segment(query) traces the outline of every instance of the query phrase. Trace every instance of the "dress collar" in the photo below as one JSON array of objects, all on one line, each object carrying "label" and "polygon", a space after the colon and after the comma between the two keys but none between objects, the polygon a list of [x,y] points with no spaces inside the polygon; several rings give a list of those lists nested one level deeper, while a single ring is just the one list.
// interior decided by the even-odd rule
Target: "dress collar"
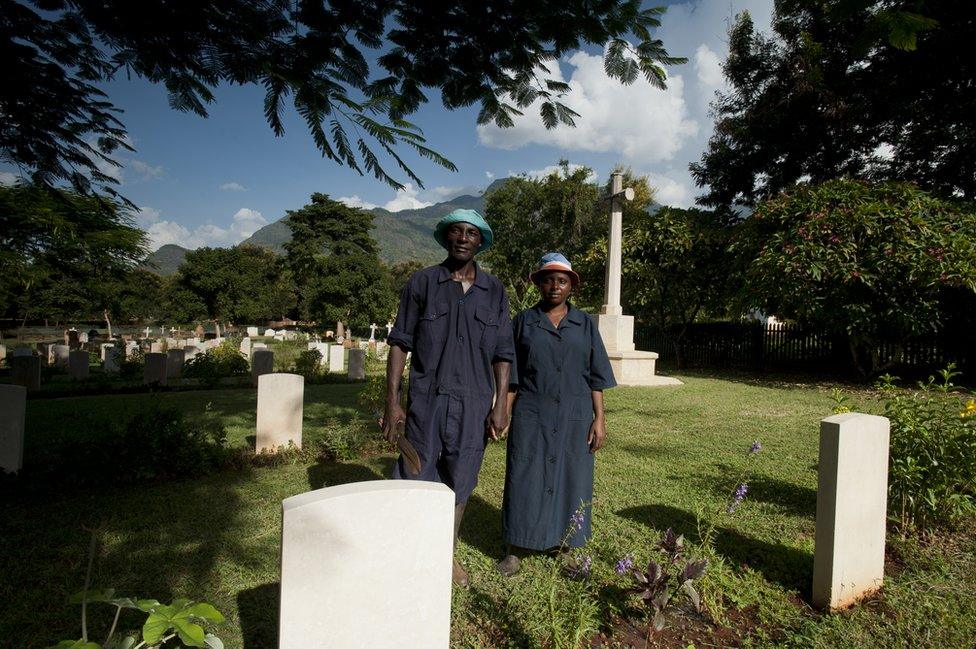
[{"label": "dress collar", "polygon": [[[535,324],[545,329],[554,330],[551,322],[543,311],[540,309],[538,304],[526,311],[526,324]],[[568,311],[566,315],[560,323],[560,327],[571,324],[574,325],[582,325],[586,314],[577,308],[571,303],[567,302],[568,307]]]}]

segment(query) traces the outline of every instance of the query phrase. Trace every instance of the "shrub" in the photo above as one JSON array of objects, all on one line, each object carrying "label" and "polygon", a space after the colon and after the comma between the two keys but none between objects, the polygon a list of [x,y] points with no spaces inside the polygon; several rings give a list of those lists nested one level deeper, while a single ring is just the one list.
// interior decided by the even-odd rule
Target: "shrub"
[{"label": "shrub", "polygon": [[912,531],[928,534],[940,527],[952,527],[962,519],[976,511],[976,401],[955,392],[952,380],[958,374],[950,364],[937,378],[932,376],[925,382],[919,382],[917,391],[908,393],[894,389],[894,377],[884,375],[878,382],[884,401],[884,413],[891,423],[889,471],[889,499],[891,511],[896,512],[902,534]]},{"label": "shrub", "polygon": [[371,435],[366,426],[360,422],[355,422],[345,425],[338,422],[328,422],[323,437],[319,442],[321,449],[322,455],[331,460],[345,461],[355,459],[361,456],[368,442],[378,435]]},{"label": "shrub", "polygon": [[220,345],[194,357],[187,362],[183,370],[183,376],[187,378],[195,378],[208,385],[215,385],[221,378],[247,375],[249,371],[249,365],[247,360],[240,352],[237,346],[228,340]]},{"label": "shrub", "polygon": [[294,371],[303,376],[307,380],[313,380],[317,378],[322,374],[321,365],[322,355],[320,351],[316,349],[302,351],[299,355],[295,362]]}]

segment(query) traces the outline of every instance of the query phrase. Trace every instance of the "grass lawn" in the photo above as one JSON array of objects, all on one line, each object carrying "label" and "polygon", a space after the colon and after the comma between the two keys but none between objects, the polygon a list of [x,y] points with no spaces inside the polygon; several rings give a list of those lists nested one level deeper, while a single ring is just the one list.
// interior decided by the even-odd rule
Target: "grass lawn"
[{"label": "grass lawn", "polygon": [[[701,590],[714,626],[679,611],[659,639],[671,646],[736,644],[835,647],[966,647],[976,644],[976,546],[972,534],[959,534],[927,547],[891,538],[889,570],[883,594],[852,612],[823,617],[808,606],[813,559],[818,422],[833,408],[828,387],[691,376],[678,388],[619,388],[607,392],[608,446],[598,454],[594,507],[593,574],[586,583],[559,582],[559,592],[585,598],[587,616],[616,637],[600,646],[622,646],[630,621],[639,626],[647,617],[624,592],[628,580],[614,573],[616,560],[628,553],[644,565],[665,528],[672,527],[691,541],[691,554],[711,559]],[[280,505],[283,498],[312,489],[354,481],[379,479],[389,473],[394,457],[388,454],[345,463],[294,458],[277,465],[224,471],[199,479],[122,488],[0,495],[0,600],[0,645],[35,648],[78,636],[78,607],[65,603],[69,595],[83,589],[88,526],[105,525],[92,586],[114,588],[121,594],[161,599],[184,596],[211,602],[229,618],[220,633],[227,647],[276,648]],[[520,574],[506,581],[492,569],[502,552],[500,511],[505,462],[503,445],[489,446],[481,478],[462,527],[461,558],[471,571],[472,587],[454,592],[452,643],[458,647],[538,647],[549,631],[548,596],[553,560],[543,556],[528,557]],[[191,392],[34,400],[28,402],[26,464],[39,462],[71,432],[129,412],[151,397],[182,408],[190,418],[218,418],[226,424],[230,445],[245,445],[253,433],[256,395],[250,388]],[[313,447],[331,424],[353,420],[360,384],[308,385],[305,397],[305,446]],[[733,515],[725,511],[731,494],[741,479],[749,483],[748,498]],[[869,392],[851,396],[855,409],[878,409]],[[93,608],[95,630],[108,629],[107,609]],[[750,457],[745,451],[758,438],[763,452]],[[131,628],[139,618],[122,616],[121,627]],[[711,528],[714,541],[701,543]]]}]

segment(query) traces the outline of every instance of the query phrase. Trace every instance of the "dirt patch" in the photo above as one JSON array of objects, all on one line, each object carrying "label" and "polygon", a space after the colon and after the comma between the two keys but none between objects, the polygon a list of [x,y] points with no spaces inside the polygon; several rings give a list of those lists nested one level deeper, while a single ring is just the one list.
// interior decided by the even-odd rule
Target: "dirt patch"
[{"label": "dirt patch", "polygon": [[659,632],[652,632],[649,637],[643,621],[637,622],[624,618],[614,620],[611,629],[592,638],[590,645],[591,649],[656,648],[667,648],[684,649],[690,645],[697,647],[738,647],[759,625],[757,606],[750,606],[743,609],[730,608],[724,611],[724,625],[716,625],[709,615],[683,609],[670,611],[666,627]]}]

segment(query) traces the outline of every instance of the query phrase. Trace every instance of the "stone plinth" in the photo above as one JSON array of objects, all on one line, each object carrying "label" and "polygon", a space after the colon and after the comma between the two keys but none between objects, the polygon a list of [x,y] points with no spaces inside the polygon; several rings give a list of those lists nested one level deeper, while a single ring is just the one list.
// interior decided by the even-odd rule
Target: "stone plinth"
[{"label": "stone plinth", "polygon": [[151,352],[145,355],[145,361],[143,383],[147,385],[157,384],[161,386],[167,385],[167,355],[163,353],[157,353]]},{"label": "stone plinth", "polygon": [[327,367],[329,362],[329,350],[331,345],[329,343],[315,342],[309,342],[307,345],[308,350],[317,350],[321,354],[320,365],[322,367]]},{"label": "stone plinth", "polygon": [[182,373],[182,369],[185,362],[185,351],[182,349],[172,349],[167,352],[167,379],[180,378]]},{"label": "stone plinth", "polygon": [[886,520],[889,422],[885,417],[855,413],[845,413],[822,419],[820,433],[814,567],[812,601],[815,606],[830,610],[846,607],[878,590],[883,584]]},{"label": "stone plinth", "polygon": [[609,358],[615,379],[619,385],[632,386],[653,386],[682,385],[681,381],[675,378],[656,375],[655,368],[658,354],[654,352],[630,351],[626,352],[608,352]]},{"label": "stone plinth", "polygon": [[365,365],[366,351],[359,349],[349,349],[348,370],[348,378],[352,380],[365,380]]},{"label": "stone plinth", "polygon": [[345,370],[345,349],[343,345],[331,345],[329,349],[329,369],[330,373],[343,373]]},{"label": "stone plinth", "polygon": [[14,384],[25,387],[29,391],[35,391],[40,389],[41,381],[41,358],[31,355],[29,356],[12,356],[8,361],[12,370],[12,379]]},{"label": "stone plinth", "polygon": [[259,377],[263,375],[272,373],[274,366],[274,355],[272,351],[268,350],[256,350],[252,352],[251,361],[251,368],[252,384],[256,386],[259,385]]},{"label": "stone plinth", "polygon": [[635,346],[633,342],[634,316],[603,314],[598,314],[596,318],[597,325],[607,351],[622,352],[635,351]]},{"label": "stone plinth", "polygon": [[282,525],[279,649],[391,647],[406,649],[446,649],[450,644],[454,493],[443,484],[408,480],[378,480],[324,488],[283,500]]},{"label": "stone plinth", "polygon": [[63,345],[59,344],[57,345],[53,345],[50,352],[51,356],[50,360],[54,366],[67,367],[69,363],[69,356],[71,349],[68,345]]},{"label": "stone plinth", "polygon": [[22,467],[23,459],[24,433],[27,389],[19,385],[8,385],[0,384],[0,472],[17,473]]},{"label": "stone plinth", "polygon": [[279,447],[288,447],[289,443],[302,448],[302,433],[304,390],[304,377],[300,375],[281,373],[268,373],[258,377],[257,417],[256,436],[256,453],[277,451]]},{"label": "stone plinth", "polygon": [[70,377],[75,380],[83,380],[89,378],[90,366],[90,357],[88,352],[84,350],[72,350],[69,355],[69,361],[68,365]]}]

